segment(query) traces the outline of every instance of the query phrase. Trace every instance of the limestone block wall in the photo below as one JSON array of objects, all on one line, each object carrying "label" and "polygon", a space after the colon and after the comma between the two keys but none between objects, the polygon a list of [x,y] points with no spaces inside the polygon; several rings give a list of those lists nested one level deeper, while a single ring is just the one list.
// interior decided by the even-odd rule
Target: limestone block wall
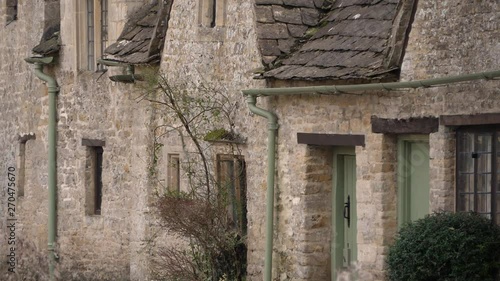
[{"label": "limestone block wall", "polygon": [[[148,176],[147,171],[150,112],[148,104],[137,103],[134,86],[112,83],[108,78],[108,74],[96,73],[81,70],[76,59],[79,48],[76,39],[79,35],[75,20],[75,1],[61,1],[61,55],[57,64],[44,68],[45,72],[56,78],[60,88],[57,100],[57,253],[59,257],[56,268],[58,277],[62,280],[143,280],[147,275],[146,259],[141,258],[146,252],[142,244],[146,235],[144,215],[147,211]],[[19,1],[19,19],[7,26],[1,25],[0,31],[5,39],[0,45],[2,58],[1,71],[1,113],[0,156],[5,166],[16,165],[18,144],[16,135],[33,131],[37,138],[26,143],[25,195],[17,200],[18,227],[15,233],[21,247],[17,248],[19,278],[43,280],[47,277],[47,151],[48,97],[47,89],[43,82],[33,75],[32,67],[24,62],[24,58],[31,56],[31,49],[39,43],[47,17],[37,11],[51,8],[55,1]],[[85,214],[85,190],[89,188],[85,181],[87,147],[82,146],[82,138],[105,140],[103,159],[103,191],[101,216],[90,216]],[[142,1],[117,1],[110,1],[110,41],[117,37],[129,12]],[[1,252],[6,251],[6,197],[2,188],[0,224]],[[0,177],[1,182],[6,184],[6,177]],[[2,265],[6,257],[2,254]]]},{"label": "limestone block wall", "polygon": [[[248,275],[250,280],[262,279],[262,275],[264,260],[264,242],[265,224],[264,217],[266,184],[265,175],[265,166],[267,123],[264,119],[256,116],[250,116],[245,100],[241,93],[241,89],[266,87],[264,81],[253,80],[253,70],[262,66],[257,44],[255,29],[255,20],[253,10],[253,1],[238,0],[234,1],[220,1],[225,4],[223,19],[217,21],[222,22],[213,28],[202,26],[199,18],[200,0],[188,0],[186,1],[174,1],[164,48],[161,69],[171,81],[188,82],[197,85],[206,85],[220,90],[238,104],[234,127],[235,131],[247,139],[247,143],[240,146],[247,166],[248,236],[247,240],[248,252]],[[166,151],[179,149],[181,143],[177,140],[168,140],[162,149]],[[267,107],[267,102],[259,102],[261,106]],[[166,172],[166,165],[158,169]]]},{"label": "limestone block wall", "polygon": [[[481,81],[443,87],[405,91],[364,93],[358,95],[300,96],[258,99],[258,105],[277,113],[280,125],[277,142],[274,273],[279,280],[324,280],[329,278],[330,240],[335,229],[331,227],[332,147],[315,147],[297,143],[296,133],[364,134],[366,145],[356,147],[358,211],[358,258],[364,280],[384,280],[384,259],[397,227],[397,168],[395,164],[398,135],[372,134],[370,117],[395,118],[500,112],[498,81]],[[151,149],[151,127],[159,121],[147,104],[136,102],[137,88],[111,83],[104,74],[81,71],[77,59],[79,33],[75,27],[75,6],[73,1],[61,1],[62,47],[59,63],[45,70],[55,76],[61,88],[58,100],[58,178],[58,274],[65,280],[107,279],[140,280],[148,273],[148,255],[142,242],[151,235],[148,224],[153,218],[149,215],[148,154]],[[267,121],[249,114],[240,89],[266,87],[265,82],[253,80],[251,70],[262,66],[256,42],[253,1],[226,1],[224,25],[211,28],[199,26],[198,0],[174,1],[161,67],[170,78],[208,84],[221,88],[239,104],[235,130],[248,139],[242,150],[247,164],[248,208],[248,280],[261,280],[264,261]],[[23,246],[18,253],[25,256],[19,263],[20,273],[28,276],[24,268],[39,268],[35,272],[42,281],[46,273],[47,215],[47,109],[48,93],[23,60],[39,41],[43,28],[44,1],[19,1],[19,19],[7,26],[0,25],[0,37],[9,39],[0,42],[0,158],[4,171],[17,161],[17,133],[35,132],[37,138],[26,143],[25,197],[18,199],[18,236]],[[490,1],[428,1],[419,1],[401,72],[402,81],[497,69],[499,64],[498,2]],[[454,210],[455,136],[453,128],[440,126],[438,132],[430,134],[431,210]],[[81,138],[104,139],[103,215],[85,216],[85,147],[81,145]],[[110,40],[118,36],[129,11],[145,1],[111,0]],[[4,250],[6,235],[6,196],[3,188],[0,193],[0,247]],[[6,177],[0,177],[1,187],[6,185]],[[165,146],[180,146],[175,141]],[[6,19],[2,9],[0,20]]]},{"label": "limestone block wall", "polygon": [[[6,20],[5,1],[0,6],[0,36],[4,38],[0,44],[0,158],[2,173],[0,180],[0,230],[0,261],[1,267],[0,279],[5,279],[7,255],[7,237],[11,235],[7,228],[7,171],[8,167],[17,167],[18,134],[33,131],[31,126],[37,126],[46,120],[45,114],[35,104],[46,104],[47,99],[42,86],[34,81],[34,76],[28,66],[23,59],[29,56],[31,47],[38,43],[43,30],[43,13],[38,13],[44,9],[44,1],[18,1],[17,19],[6,26]],[[18,200],[16,204],[16,215],[19,219],[16,225],[15,236],[21,244],[22,234],[30,223],[24,220],[23,213],[19,210],[23,203]],[[41,150],[40,146],[29,140],[26,151]],[[44,227],[33,220],[31,231],[35,232]],[[36,248],[36,244],[43,243],[43,237],[40,241],[29,241],[28,246]],[[31,94],[31,89],[38,91],[38,95]],[[39,214],[46,214],[46,210],[40,209]],[[38,159],[36,156],[31,160],[37,164]],[[19,248],[16,248],[16,255],[21,255]],[[46,242],[41,246],[46,249]]]},{"label": "limestone block wall", "polygon": [[390,111],[390,99],[378,93],[368,95],[338,95],[330,97],[311,96],[281,97],[274,100],[273,107],[278,116],[280,125],[278,141],[277,178],[277,220],[275,256],[276,276],[281,280],[327,280],[330,276],[330,245],[332,234],[335,230],[331,225],[331,214],[332,210],[331,193],[333,182],[332,171],[333,147],[309,146],[297,143],[297,132],[303,132],[349,134],[364,134],[366,139],[366,147],[356,147],[358,208],[358,260],[363,266],[363,277],[367,280],[379,280],[383,275],[383,259],[386,253],[386,246],[391,240],[397,227],[396,214],[396,170],[395,159],[396,137],[371,133],[370,115]]},{"label": "limestone block wall", "polygon": [[[370,116],[375,115],[384,118],[403,118],[429,116],[437,117],[444,114],[474,114],[500,111],[498,100],[498,81],[482,81],[435,88],[414,90],[320,97],[300,96],[269,99],[273,101],[271,106],[278,116],[280,125],[278,143],[278,186],[279,200],[277,207],[278,214],[277,245],[275,250],[276,276],[283,280],[317,280],[329,275],[325,261],[328,257],[331,227],[326,224],[324,233],[300,222],[306,221],[311,214],[324,212],[327,217],[331,190],[325,188],[318,202],[308,204],[311,182],[308,178],[310,153],[319,149],[296,144],[296,132],[344,134],[365,134],[366,147],[356,147],[358,206],[358,259],[363,280],[384,280],[384,256],[397,228],[397,173],[396,157],[398,135],[371,134]],[[499,47],[495,39],[499,32],[494,20],[498,11],[498,4],[490,2],[464,3],[460,1],[420,1],[411,33],[402,69],[402,80],[420,79],[498,69],[498,57],[493,54]],[[454,210],[455,174],[455,137],[454,128],[440,126],[438,132],[430,134],[430,178],[431,194],[430,211],[443,210]],[[324,247],[319,247],[311,254],[304,245],[315,241],[312,235],[302,240],[303,234],[320,233]],[[323,175],[327,183],[332,175],[319,165],[314,170]],[[322,148],[325,155],[319,158],[329,157],[328,148]],[[281,258],[282,253],[288,254],[286,259]]]}]

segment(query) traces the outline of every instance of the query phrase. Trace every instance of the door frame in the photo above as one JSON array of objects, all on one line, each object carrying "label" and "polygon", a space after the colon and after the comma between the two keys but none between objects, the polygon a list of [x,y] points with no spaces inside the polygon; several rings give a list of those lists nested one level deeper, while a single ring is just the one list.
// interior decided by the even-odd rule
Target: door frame
[{"label": "door frame", "polygon": [[[339,208],[336,206],[344,206],[344,185],[339,181],[342,177],[338,177],[339,167],[338,155],[347,155],[356,156],[355,151],[355,146],[336,146],[333,148],[332,183],[332,198],[331,196],[332,204],[332,215],[331,213],[332,220],[331,225],[335,228],[335,232],[332,227],[330,249],[331,263],[331,281],[336,281],[338,269],[342,267],[343,261],[344,231],[344,226],[343,207]],[[357,236],[356,238],[356,251],[357,249]],[[336,249],[341,249],[340,251]],[[343,196],[336,196],[341,195]]]},{"label": "door frame", "polygon": [[408,162],[404,160],[406,159],[409,152],[409,144],[413,142],[426,142],[429,146],[429,154],[430,150],[429,135],[399,135],[397,142],[397,202],[398,200],[397,209],[397,216],[398,230],[406,223],[410,221],[410,200],[409,183],[407,180]]}]

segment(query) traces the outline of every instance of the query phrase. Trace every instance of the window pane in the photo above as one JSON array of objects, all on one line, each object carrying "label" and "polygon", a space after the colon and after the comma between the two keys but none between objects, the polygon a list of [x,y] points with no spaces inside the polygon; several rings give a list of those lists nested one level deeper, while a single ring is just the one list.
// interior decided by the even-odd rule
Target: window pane
[{"label": "window pane", "polygon": [[500,224],[500,194],[496,194],[496,203],[495,201],[496,207],[496,211],[497,213],[496,218],[496,222],[499,226]]},{"label": "window pane", "polygon": [[94,70],[94,58],[95,60],[94,53],[94,4],[93,0],[87,0],[87,58],[88,70]]},{"label": "window pane", "polygon": [[223,160],[222,159],[219,163],[220,167],[219,176],[219,184],[223,187],[227,189],[227,191],[231,191],[229,190],[232,189],[234,178],[233,170],[234,172],[234,165],[233,161]]},{"label": "window pane", "polygon": [[[473,193],[474,189],[474,159],[472,154],[474,146],[474,134],[465,132],[458,133],[459,138],[458,165],[458,175],[457,190],[459,194],[469,193]],[[466,196],[464,195],[460,201],[459,199],[459,209],[465,211],[469,210],[469,202],[472,197],[472,201],[474,196]]]},{"label": "window pane", "polygon": [[[496,145],[496,166],[497,172],[496,170],[497,178],[497,190],[496,188],[497,193],[500,193],[500,176],[497,175],[500,175],[500,132],[497,132]],[[498,207],[498,204],[497,205]]]},{"label": "window pane", "polygon": [[106,0],[102,0],[101,5],[101,54],[105,55],[104,54],[104,51],[107,46],[108,38],[108,1]]},{"label": "window pane", "polygon": [[477,156],[477,185],[477,191],[479,194],[487,192],[491,192],[491,159],[492,143],[491,145],[492,137],[492,133],[486,133],[488,134],[482,133],[484,134],[478,134],[476,141],[477,147],[475,152]]},{"label": "window pane", "polygon": [[478,194],[478,208],[477,212],[483,214],[491,214],[491,195],[489,194]]},{"label": "window pane", "polygon": [[486,193],[490,194],[491,192],[491,174],[484,174],[478,173],[477,178],[478,178],[477,187],[477,191],[480,195],[482,193]]}]

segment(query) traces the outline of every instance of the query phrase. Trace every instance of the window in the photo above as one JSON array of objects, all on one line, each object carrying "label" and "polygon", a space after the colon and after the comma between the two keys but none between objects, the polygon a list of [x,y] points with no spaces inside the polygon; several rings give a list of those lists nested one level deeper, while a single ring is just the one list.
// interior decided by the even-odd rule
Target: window
[{"label": "window", "polygon": [[168,154],[167,159],[168,157],[167,177],[168,175],[167,182],[167,189],[170,191],[175,191],[179,192],[180,190],[180,161],[179,154]]},{"label": "window", "polygon": [[457,211],[474,211],[484,215],[493,220],[496,224],[500,224],[500,190],[499,177],[498,177],[500,165],[500,127],[477,127],[468,127],[457,130]]},{"label": "window", "polygon": [[208,27],[213,28],[217,26],[224,26],[225,12],[225,0],[200,0],[200,25],[204,27]]},{"label": "window", "polygon": [[228,196],[229,202],[228,210],[229,216],[234,224],[234,227],[238,229],[243,235],[246,234],[246,226],[247,222],[246,215],[246,169],[244,160],[242,156],[234,155],[217,155],[217,180],[219,184],[220,191]]},{"label": "window", "polygon": [[102,210],[102,200],[103,186],[102,182],[103,160],[103,147],[104,141],[83,139],[81,144],[87,146],[85,170],[85,211],[87,215],[100,215]]},{"label": "window", "polygon": [[81,27],[79,31],[84,34],[84,44],[79,44],[82,49],[80,56],[81,65],[88,70],[103,70],[105,66],[97,65],[97,59],[103,57],[104,51],[108,45],[108,0],[85,0],[84,5],[80,6],[81,12],[81,17],[79,21]]},{"label": "window", "polygon": [[7,0],[6,3],[6,23],[7,25],[16,20],[17,20],[18,8],[18,1],[16,0]]},{"label": "window", "polygon": [[28,140],[35,140],[36,138],[35,134],[34,133],[31,133],[27,134],[19,135],[18,139],[19,141],[18,156],[17,160],[18,172],[18,183],[17,181],[18,194],[19,198],[24,196],[24,192],[26,173],[26,144]]}]

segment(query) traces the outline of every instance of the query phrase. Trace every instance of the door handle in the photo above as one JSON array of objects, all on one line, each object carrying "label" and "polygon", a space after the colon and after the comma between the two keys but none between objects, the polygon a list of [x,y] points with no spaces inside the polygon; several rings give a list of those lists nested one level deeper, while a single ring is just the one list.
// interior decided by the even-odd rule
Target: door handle
[{"label": "door handle", "polygon": [[346,220],[347,218],[347,226],[350,227],[350,196],[348,195],[346,204],[345,202],[344,204],[343,215],[343,216]]}]

